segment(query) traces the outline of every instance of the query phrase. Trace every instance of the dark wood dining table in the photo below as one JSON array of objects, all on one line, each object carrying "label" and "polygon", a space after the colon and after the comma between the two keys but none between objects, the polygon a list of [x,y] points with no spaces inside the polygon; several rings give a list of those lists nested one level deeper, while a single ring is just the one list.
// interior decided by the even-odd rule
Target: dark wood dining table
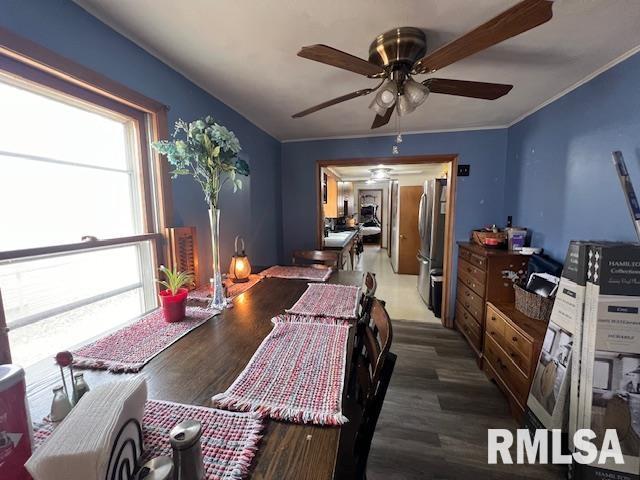
[{"label": "dark wood dining table", "polygon": [[[242,371],[260,344],[273,327],[270,319],[293,305],[306,289],[308,281],[273,278],[266,278],[233,300],[234,307],[210,319],[152,359],[140,372],[147,377],[149,398],[210,407],[212,395],[225,391]],[[304,425],[268,420],[256,457],[253,462],[250,479],[333,479],[340,438],[341,427]],[[59,372],[51,361],[27,371],[28,395],[33,420],[39,420],[48,414],[53,386],[60,382]],[[126,378],[130,374],[113,374],[108,372],[84,370],[85,378],[90,386]],[[333,273],[328,282],[349,285],[362,285],[362,271],[339,271]],[[347,355],[347,373],[348,369],[351,355]],[[350,346],[353,339],[353,329],[351,329]]]}]

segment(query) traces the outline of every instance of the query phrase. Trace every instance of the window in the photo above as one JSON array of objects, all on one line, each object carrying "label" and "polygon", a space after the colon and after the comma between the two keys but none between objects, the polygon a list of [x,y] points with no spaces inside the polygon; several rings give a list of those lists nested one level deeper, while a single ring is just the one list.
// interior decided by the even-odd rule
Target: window
[{"label": "window", "polygon": [[[27,367],[58,352],[86,342],[156,307],[155,271],[160,250],[155,242],[160,238],[158,215],[151,199],[159,198],[153,187],[155,174],[147,146],[150,134],[145,113],[92,92],[37,72],[32,76],[46,81],[27,80],[10,69],[0,69],[0,255],[0,284],[13,362]],[[19,63],[1,57],[0,67]]]}]

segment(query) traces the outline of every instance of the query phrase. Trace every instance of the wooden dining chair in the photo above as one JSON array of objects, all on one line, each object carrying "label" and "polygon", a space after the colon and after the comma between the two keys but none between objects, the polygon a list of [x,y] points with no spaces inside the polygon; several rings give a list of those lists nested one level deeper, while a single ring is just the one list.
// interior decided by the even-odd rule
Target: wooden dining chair
[{"label": "wooden dining chair", "polygon": [[359,356],[363,349],[363,334],[364,330],[357,325],[370,324],[370,315],[373,302],[377,288],[377,282],[374,273],[367,272],[364,276],[361,295],[359,301],[359,308],[352,355],[351,370],[349,377],[349,382],[347,391],[349,395],[354,392],[355,385],[357,362]]},{"label": "wooden dining chair", "polygon": [[359,303],[360,307],[358,315],[358,321],[368,321],[371,309],[371,305],[377,289],[377,283],[375,273],[367,272],[364,277],[361,295]]},{"label": "wooden dining chair", "polygon": [[330,268],[336,270],[338,269],[338,256],[337,252],[326,250],[297,250],[293,252],[292,260],[292,264],[300,266],[309,266]]},{"label": "wooden dining chair", "polygon": [[366,465],[377,423],[396,362],[397,356],[390,351],[393,335],[391,322],[382,302],[374,297],[372,301],[370,323],[359,323],[363,344],[363,348],[357,359],[357,368],[356,379],[357,385],[355,395],[350,398],[350,414],[349,418],[354,420],[349,434],[345,432],[343,452],[340,461],[340,478],[354,478],[360,480],[366,479]]}]

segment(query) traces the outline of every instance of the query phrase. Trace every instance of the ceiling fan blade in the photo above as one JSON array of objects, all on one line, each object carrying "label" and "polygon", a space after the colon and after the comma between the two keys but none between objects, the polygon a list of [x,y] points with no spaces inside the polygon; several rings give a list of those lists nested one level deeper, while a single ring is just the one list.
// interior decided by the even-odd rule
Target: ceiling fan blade
[{"label": "ceiling fan blade", "polygon": [[310,114],[330,106],[355,98],[361,96],[368,95],[376,89],[367,88],[343,95],[339,97],[329,100],[317,105],[292,115],[292,118],[299,118]]},{"label": "ceiling fan blade", "polygon": [[497,99],[507,94],[513,87],[513,85],[470,81],[448,79],[430,78],[421,83],[428,87],[430,93],[436,93],[491,100]]},{"label": "ceiling fan blade", "polygon": [[414,66],[414,72],[419,73],[433,72],[496,44],[527,31],[548,21],[552,18],[552,1],[546,0],[524,0],[459,38],[441,47],[418,61]]},{"label": "ceiling fan blade", "polygon": [[396,106],[395,102],[394,104],[386,110],[384,116],[376,115],[372,124],[371,129],[375,129],[385,125],[389,122]]},{"label": "ceiling fan blade", "polygon": [[337,67],[356,73],[367,76],[373,76],[385,73],[383,68],[360,58],[347,53],[322,44],[302,47],[297,55],[301,57]]}]

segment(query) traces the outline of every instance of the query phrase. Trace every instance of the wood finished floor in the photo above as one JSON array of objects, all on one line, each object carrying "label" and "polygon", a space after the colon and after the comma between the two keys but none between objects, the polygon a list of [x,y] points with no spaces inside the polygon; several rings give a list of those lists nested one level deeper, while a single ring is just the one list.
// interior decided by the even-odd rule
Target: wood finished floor
[{"label": "wood finished floor", "polygon": [[432,479],[564,479],[563,470],[555,466],[487,465],[487,428],[517,429],[517,425],[510,415],[507,403],[499,390],[477,367],[467,345],[459,333],[436,325],[405,321],[393,321],[394,336],[391,350],[399,356],[375,434],[367,469],[368,480]]}]

